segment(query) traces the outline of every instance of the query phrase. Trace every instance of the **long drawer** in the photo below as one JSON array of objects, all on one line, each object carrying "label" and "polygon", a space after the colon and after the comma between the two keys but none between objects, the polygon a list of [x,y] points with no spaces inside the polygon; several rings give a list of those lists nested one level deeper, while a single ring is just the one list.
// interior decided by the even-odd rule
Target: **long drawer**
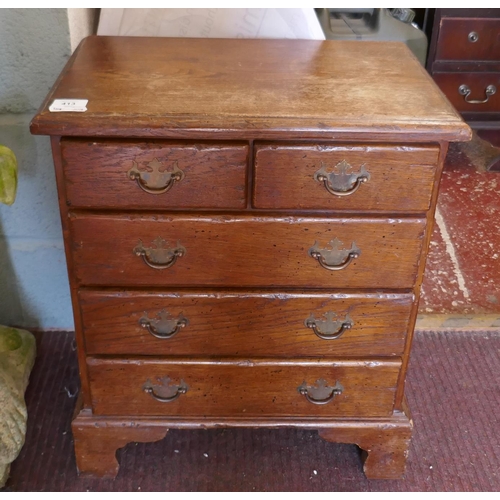
[{"label": "long drawer", "polygon": [[255,176],[253,204],[256,208],[277,209],[314,209],[360,211],[423,212],[429,208],[439,151],[438,147],[392,146],[371,145],[285,144],[259,144],[255,148]]},{"label": "long drawer", "polygon": [[299,361],[253,360],[221,361],[184,360],[169,361],[158,359],[121,359],[107,360],[96,358],[88,358],[88,364],[93,411],[95,415],[142,415],[179,417],[188,416],[225,417],[306,416],[318,418],[331,416],[354,417],[371,417],[388,416],[392,414],[396,385],[401,364],[399,359],[385,362],[375,359],[364,361],[329,361],[319,360]]},{"label": "long drawer", "polygon": [[415,281],[426,219],[358,219],[284,217],[271,219],[248,216],[217,217],[116,215],[101,215],[73,214],[70,223],[75,274],[80,284],[91,285],[208,286],[334,288],[411,288]]},{"label": "long drawer", "polygon": [[246,206],[246,183],[249,146],[243,143],[153,141],[62,139],[61,150],[66,186],[67,205],[78,207],[154,209],[173,208],[242,208]]},{"label": "long drawer", "polygon": [[87,353],[120,355],[253,356],[291,357],[306,356],[345,356],[349,357],[402,355],[413,298],[412,294],[398,294],[258,293],[246,292],[197,293],[181,292],[95,291],[82,290],[79,293]]}]

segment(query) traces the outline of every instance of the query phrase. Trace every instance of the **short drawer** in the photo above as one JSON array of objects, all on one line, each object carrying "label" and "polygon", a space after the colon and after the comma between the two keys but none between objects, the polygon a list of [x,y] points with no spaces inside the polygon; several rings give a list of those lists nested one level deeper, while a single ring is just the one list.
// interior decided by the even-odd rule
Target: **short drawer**
[{"label": "short drawer", "polygon": [[478,18],[442,18],[439,30],[439,37],[436,52],[436,60],[487,61],[500,61],[500,19]]},{"label": "short drawer", "polygon": [[68,205],[75,207],[157,209],[166,208],[241,208],[246,206],[246,188],[248,145],[244,143],[205,143],[158,141],[120,141],[63,139],[61,143],[62,161],[66,183],[66,194]]},{"label": "short drawer", "polygon": [[267,356],[277,357],[344,356],[349,357],[402,355],[413,298],[412,294],[381,294],[273,293],[241,292],[237,293],[177,292],[95,291],[81,290],[79,294],[85,338],[86,352],[90,354],[135,355],[160,355],[213,356]]},{"label": "short drawer", "polygon": [[367,145],[262,144],[255,147],[255,175],[253,204],[256,208],[277,209],[306,209],[421,212],[429,209],[439,152],[437,147],[391,146]]},{"label": "short drawer", "polygon": [[109,215],[72,214],[70,222],[75,276],[78,282],[85,285],[149,286],[274,287],[327,288],[411,288],[415,282],[426,219],[305,218],[295,217],[271,218],[247,216],[225,216]]},{"label": "short drawer", "polygon": [[179,360],[171,361],[156,359],[107,360],[96,358],[88,358],[88,363],[93,411],[95,415],[138,415],[165,416],[250,417],[289,416],[322,417],[336,416],[349,417],[371,417],[388,416],[392,414],[399,371],[401,366],[400,360],[382,362],[376,359],[360,361],[335,361],[315,360],[301,361],[251,360]]},{"label": "short drawer", "polygon": [[434,73],[433,78],[437,84],[456,109],[460,112],[489,112],[500,113],[500,73],[490,73],[486,72],[474,73],[448,73]]}]

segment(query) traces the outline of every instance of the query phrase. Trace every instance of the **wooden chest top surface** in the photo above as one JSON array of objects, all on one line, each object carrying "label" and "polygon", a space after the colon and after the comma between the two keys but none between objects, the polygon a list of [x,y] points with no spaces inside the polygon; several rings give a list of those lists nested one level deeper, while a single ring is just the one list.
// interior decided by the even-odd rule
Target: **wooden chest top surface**
[{"label": "wooden chest top surface", "polygon": [[[214,133],[219,138],[235,139],[251,132],[252,138],[273,139],[282,136],[325,139],[344,138],[378,140],[435,141],[468,140],[470,131],[405,45],[401,43],[291,40],[249,40],[191,39],[92,36],[84,40],[70,60],[31,125],[31,132],[37,134],[75,136],[208,138]],[[86,113],[51,113],[47,108],[55,98],[89,100]]]}]

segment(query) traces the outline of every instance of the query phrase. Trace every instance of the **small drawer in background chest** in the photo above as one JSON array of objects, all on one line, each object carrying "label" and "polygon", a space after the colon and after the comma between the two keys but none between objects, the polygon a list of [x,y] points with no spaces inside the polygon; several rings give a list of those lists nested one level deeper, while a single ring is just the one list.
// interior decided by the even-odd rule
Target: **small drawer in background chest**
[{"label": "small drawer in background chest", "polygon": [[461,112],[485,112],[500,113],[500,72],[479,72],[475,73],[471,72],[445,72],[433,74],[434,80],[456,109]]},{"label": "small drawer in background chest", "polygon": [[439,30],[439,39],[437,47],[435,59],[441,61],[500,61],[500,19],[476,18],[442,18]]}]

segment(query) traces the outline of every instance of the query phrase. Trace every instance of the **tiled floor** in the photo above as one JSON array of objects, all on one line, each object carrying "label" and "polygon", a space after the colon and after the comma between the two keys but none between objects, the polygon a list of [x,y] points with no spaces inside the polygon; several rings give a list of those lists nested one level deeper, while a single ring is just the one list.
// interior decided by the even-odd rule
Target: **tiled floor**
[{"label": "tiled floor", "polygon": [[[442,315],[450,315],[457,320],[471,318],[484,326],[500,325],[500,172],[488,172],[480,170],[480,158],[468,155],[466,149],[460,145],[452,145],[447,158],[441,183],[434,231],[430,247],[419,310],[419,323],[430,320],[429,316]],[[451,321],[446,317],[442,316],[440,321]],[[462,321],[464,327],[467,322]]]}]

